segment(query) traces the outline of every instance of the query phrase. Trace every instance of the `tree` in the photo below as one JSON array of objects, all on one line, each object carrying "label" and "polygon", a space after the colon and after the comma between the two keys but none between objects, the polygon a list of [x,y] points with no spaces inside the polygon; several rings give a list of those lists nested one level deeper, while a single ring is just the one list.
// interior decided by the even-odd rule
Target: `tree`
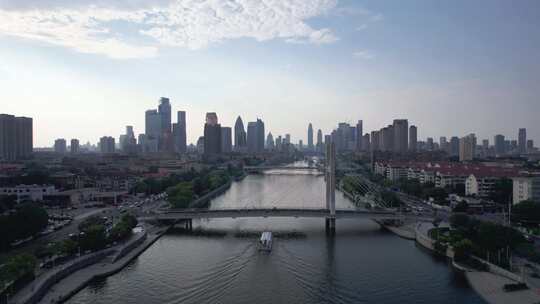
[{"label": "tree", "polygon": [[15,280],[23,276],[34,273],[37,263],[37,259],[32,255],[24,253],[15,256],[9,259],[5,265],[6,271],[11,278]]},{"label": "tree", "polygon": [[511,201],[513,192],[513,184],[512,180],[507,178],[503,178],[496,181],[493,187],[493,190],[490,196],[490,199],[500,204],[507,204]]},{"label": "tree", "polygon": [[35,203],[23,203],[19,205],[14,213],[0,217],[0,242],[0,250],[5,250],[9,248],[11,243],[17,240],[24,239],[35,235],[43,230],[48,225],[48,215],[45,209]]},{"label": "tree", "polygon": [[385,190],[381,192],[381,198],[385,203],[389,205],[388,207],[399,207],[402,203],[401,201],[394,192]]},{"label": "tree", "polygon": [[528,224],[536,224],[540,223],[540,203],[528,200],[527,201],[523,201],[519,203],[512,207],[512,220],[518,222],[522,222]]},{"label": "tree", "polygon": [[454,252],[454,259],[457,261],[462,261],[468,258],[472,251],[473,243],[468,239],[462,239],[454,244],[453,246]]},{"label": "tree", "polygon": [[453,212],[467,212],[468,210],[468,206],[467,202],[463,201],[461,201],[454,207]]},{"label": "tree", "polygon": [[102,225],[94,225],[89,227],[84,231],[84,235],[80,239],[80,245],[83,250],[89,250],[94,251],[102,249],[106,246],[106,238],[105,227]]},{"label": "tree", "polygon": [[470,221],[470,217],[466,215],[462,214],[455,214],[450,217],[450,223],[452,228],[457,229],[467,229],[469,226]]},{"label": "tree", "polygon": [[194,194],[192,182],[182,182],[176,186],[168,189],[167,192],[168,196],[168,200],[173,208],[187,208],[194,198]]}]

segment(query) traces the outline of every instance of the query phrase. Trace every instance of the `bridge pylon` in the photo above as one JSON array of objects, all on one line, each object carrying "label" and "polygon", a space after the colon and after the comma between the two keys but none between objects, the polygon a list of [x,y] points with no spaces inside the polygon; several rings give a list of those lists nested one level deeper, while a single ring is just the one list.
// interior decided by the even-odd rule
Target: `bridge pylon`
[{"label": "bridge pylon", "polygon": [[335,177],[336,165],[336,151],[335,144],[332,140],[327,144],[326,151],[326,168],[325,172],[326,182],[326,207],[329,213],[329,214],[326,218],[326,225],[325,225],[327,234],[334,235],[336,226],[335,221],[336,217],[335,200],[336,176]]}]

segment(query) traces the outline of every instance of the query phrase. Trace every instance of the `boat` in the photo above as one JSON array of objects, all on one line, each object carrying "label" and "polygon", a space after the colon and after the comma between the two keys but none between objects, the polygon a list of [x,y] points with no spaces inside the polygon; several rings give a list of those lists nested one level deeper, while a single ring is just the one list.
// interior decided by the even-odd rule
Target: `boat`
[{"label": "boat", "polygon": [[259,251],[263,251],[270,252],[272,249],[272,233],[270,232],[263,232],[259,241]]}]

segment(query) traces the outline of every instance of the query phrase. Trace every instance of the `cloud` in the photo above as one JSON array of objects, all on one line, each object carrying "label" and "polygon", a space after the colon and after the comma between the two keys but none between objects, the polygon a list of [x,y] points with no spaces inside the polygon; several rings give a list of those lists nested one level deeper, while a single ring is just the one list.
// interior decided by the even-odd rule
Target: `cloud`
[{"label": "cloud", "polygon": [[98,0],[55,0],[51,1],[37,0],[20,0],[8,5],[0,3],[0,34],[25,38],[62,46],[84,53],[102,54],[114,58],[138,58],[155,56],[160,48],[166,46],[179,47],[195,50],[228,40],[242,38],[252,38],[258,41],[282,39],[286,42],[320,44],[332,43],[338,39],[329,28],[314,28],[307,24],[306,20],[326,13],[337,5],[337,0],[270,0],[264,1],[242,0],[160,0],[156,2],[137,0],[116,0],[112,1]]},{"label": "cloud", "polygon": [[366,60],[370,60],[375,58],[375,56],[371,51],[365,50],[361,50],[353,53],[353,57],[362,59]]},{"label": "cloud", "polygon": [[354,29],[357,31],[362,31],[368,28],[369,25],[383,20],[383,15],[370,10],[360,6],[344,6],[340,7],[336,7],[330,11],[330,15],[341,17],[353,16],[356,22],[360,21],[361,23]]}]

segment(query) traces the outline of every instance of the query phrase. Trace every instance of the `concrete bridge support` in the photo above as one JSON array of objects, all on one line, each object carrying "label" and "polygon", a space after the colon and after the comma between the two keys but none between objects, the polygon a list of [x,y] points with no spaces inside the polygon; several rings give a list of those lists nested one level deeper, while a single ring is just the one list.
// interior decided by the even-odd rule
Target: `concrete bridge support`
[{"label": "concrete bridge support", "polygon": [[193,230],[192,219],[187,219],[185,220],[184,221],[184,229],[188,231],[192,231]]},{"label": "concrete bridge support", "polygon": [[326,180],[326,206],[329,212],[329,215],[326,219],[326,231],[328,235],[335,235],[335,229],[336,225],[335,221],[336,217],[335,198],[336,180],[335,174],[336,168],[336,153],[335,144],[332,140],[331,142],[327,144],[326,159],[326,168],[325,172]]}]

